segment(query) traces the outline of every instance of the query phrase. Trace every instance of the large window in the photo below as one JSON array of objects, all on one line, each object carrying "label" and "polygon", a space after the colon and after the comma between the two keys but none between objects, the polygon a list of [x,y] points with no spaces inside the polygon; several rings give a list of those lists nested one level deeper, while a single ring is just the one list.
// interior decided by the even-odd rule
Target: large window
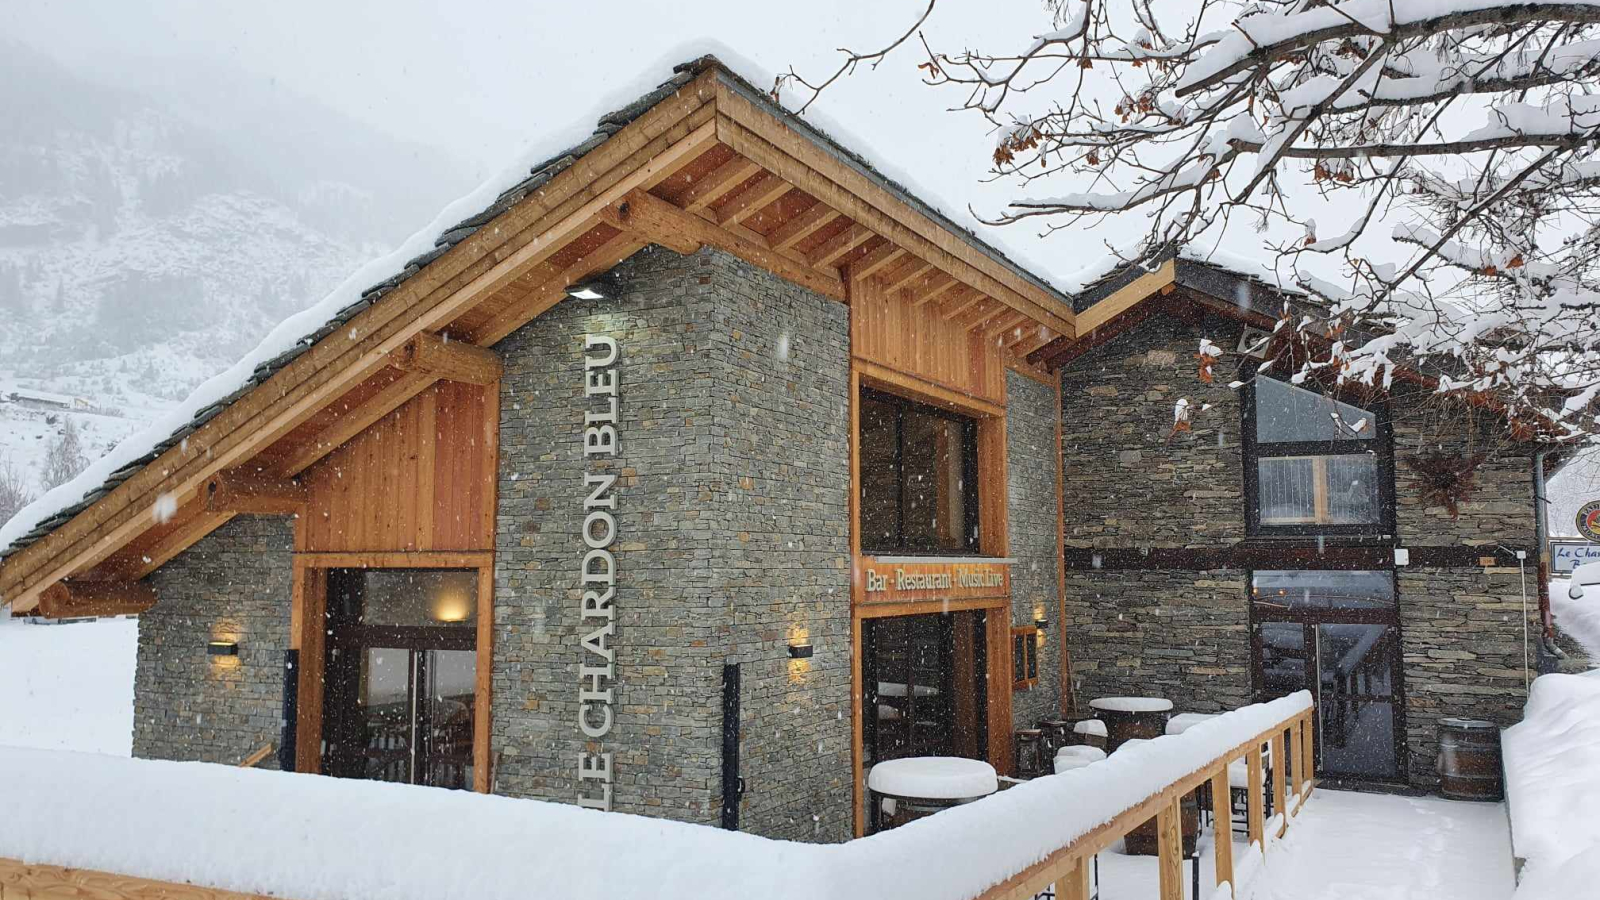
[{"label": "large window", "polygon": [[1337,533],[1386,533],[1391,516],[1392,470],[1388,424],[1381,411],[1362,408],[1321,394],[1263,376],[1256,377],[1245,403],[1246,476],[1251,532],[1258,534]]},{"label": "large window", "polygon": [[976,476],[976,423],[971,419],[885,393],[864,389],[861,395],[859,449],[861,502],[860,513],[862,551],[873,554],[950,554],[975,553],[978,549],[978,510]]}]

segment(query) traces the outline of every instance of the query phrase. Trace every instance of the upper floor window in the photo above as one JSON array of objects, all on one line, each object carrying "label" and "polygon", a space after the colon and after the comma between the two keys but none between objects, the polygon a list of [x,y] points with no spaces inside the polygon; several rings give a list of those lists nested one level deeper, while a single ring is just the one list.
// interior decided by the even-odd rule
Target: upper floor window
[{"label": "upper floor window", "polygon": [[882,555],[898,553],[975,553],[978,549],[978,512],[976,474],[976,422],[969,418],[878,391],[863,389],[860,400],[859,464],[860,468],[860,532],[863,552]]},{"label": "upper floor window", "polygon": [[1367,409],[1264,376],[1256,376],[1245,400],[1244,432],[1250,532],[1254,534],[1353,534],[1387,532],[1392,515],[1392,461],[1387,419],[1379,409]]}]

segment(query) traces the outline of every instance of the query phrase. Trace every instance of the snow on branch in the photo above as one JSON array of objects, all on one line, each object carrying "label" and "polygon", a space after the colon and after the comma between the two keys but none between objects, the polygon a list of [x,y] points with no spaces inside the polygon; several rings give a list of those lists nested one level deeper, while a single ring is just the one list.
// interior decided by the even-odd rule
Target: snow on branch
[{"label": "snow on branch", "polygon": [[1506,411],[1519,426],[1544,439],[1573,440],[1600,429],[1600,130],[1600,0],[1505,3],[1487,0],[1051,0],[1056,27],[1008,52],[942,52],[927,45],[926,82],[964,93],[961,105],[995,129],[994,174],[1017,185],[1015,198],[989,218],[995,225],[1037,221],[1050,230],[1130,221],[1145,233],[1128,261],[1148,265],[1185,248],[1226,248],[1242,223],[1280,284],[1307,297],[1288,328],[1318,339],[1322,377],[1385,383],[1398,364],[1422,373],[1444,393],[1462,393]]}]

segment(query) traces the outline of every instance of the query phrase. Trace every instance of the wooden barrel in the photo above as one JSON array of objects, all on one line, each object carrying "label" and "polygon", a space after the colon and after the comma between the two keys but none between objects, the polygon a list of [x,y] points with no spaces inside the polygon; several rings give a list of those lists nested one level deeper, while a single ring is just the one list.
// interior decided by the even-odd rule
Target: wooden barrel
[{"label": "wooden barrel", "polygon": [[1440,721],[1438,731],[1439,751],[1437,761],[1441,795],[1453,800],[1498,801],[1504,796],[1499,727],[1490,721],[1458,718],[1447,718]]},{"label": "wooden barrel", "polygon": [[1151,739],[1165,735],[1172,705],[1169,701],[1159,698],[1115,697],[1093,699],[1090,705],[1098,719],[1103,722],[1107,733],[1105,749],[1110,753],[1114,752],[1127,741],[1133,739]]}]

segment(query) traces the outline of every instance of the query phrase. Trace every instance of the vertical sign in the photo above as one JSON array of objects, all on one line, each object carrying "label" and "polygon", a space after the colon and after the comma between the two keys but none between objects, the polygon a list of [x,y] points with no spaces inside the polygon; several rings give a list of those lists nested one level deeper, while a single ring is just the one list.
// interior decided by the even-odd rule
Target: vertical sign
[{"label": "vertical sign", "polygon": [[579,669],[578,726],[587,743],[578,755],[578,802],[581,806],[609,811],[612,806],[613,782],[612,753],[603,747],[614,723],[615,650],[614,645],[616,560],[611,548],[617,537],[615,481],[618,475],[611,463],[618,453],[618,344],[611,336],[584,335],[583,370],[585,408],[582,438],[584,462],[592,470],[584,472],[581,580],[581,660]]}]

